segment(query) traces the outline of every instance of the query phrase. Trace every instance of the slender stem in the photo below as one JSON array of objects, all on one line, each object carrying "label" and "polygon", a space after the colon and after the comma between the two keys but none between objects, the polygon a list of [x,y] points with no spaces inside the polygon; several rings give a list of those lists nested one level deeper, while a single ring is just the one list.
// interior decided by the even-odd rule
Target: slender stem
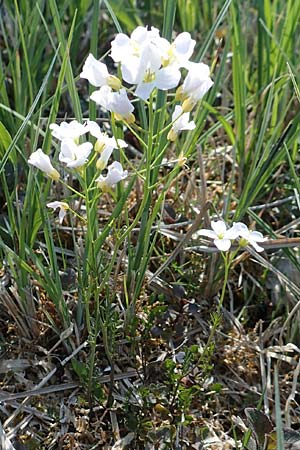
[{"label": "slender stem", "polygon": [[224,255],[222,252],[222,256],[224,260],[224,280],[221,295],[218,306],[217,312],[219,313],[223,304],[224,299],[226,290],[229,272],[232,259],[230,256],[230,252],[229,252]]},{"label": "slender stem", "polygon": [[61,179],[59,179],[59,182],[65,186],[71,191],[80,197],[84,199],[85,199],[85,195],[79,192],[64,181]]}]

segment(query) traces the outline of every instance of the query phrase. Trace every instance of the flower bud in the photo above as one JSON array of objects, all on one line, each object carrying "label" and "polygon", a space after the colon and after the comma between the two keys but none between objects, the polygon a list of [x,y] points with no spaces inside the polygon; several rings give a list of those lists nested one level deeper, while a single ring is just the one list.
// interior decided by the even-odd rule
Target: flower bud
[{"label": "flower bud", "polygon": [[97,153],[102,153],[105,148],[105,142],[98,139],[95,144],[94,149]]},{"label": "flower bud", "polygon": [[125,117],[124,117],[117,113],[115,113],[115,119],[118,121],[122,121],[122,120],[126,122],[128,124],[133,124],[135,121],[135,117],[133,113],[129,113],[129,115]]},{"label": "flower bud", "polygon": [[47,176],[53,180],[57,181],[60,177],[59,172],[55,169],[51,163],[49,156],[44,153],[43,153],[42,149],[38,149],[38,150],[31,154],[28,160],[28,163],[36,167],[44,172]]},{"label": "flower bud", "polygon": [[249,242],[246,238],[242,237],[239,241],[239,246],[242,247],[246,247],[249,243]]},{"label": "flower bud", "polygon": [[57,181],[59,180],[60,176],[59,172],[55,169],[52,170],[52,171],[48,173],[48,175],[52,180]]},{"label": "flower bud", "polygon": [[105,161],[101,158],[99,158],[96,163],[96,168],[100,171],[102,171],[106,166],[106,165]]},{"label": "flower bud", "polygon": [[176,91],[175,98],[176,101],[183,101],[185,97],[183,91],[183,87],[182,85],[178,87]]},{"label": "flower bud", "polygon": [[113,89],[114,90],[119,91],[121,89],[122,85],[121,81],[117,77],[113,75],[109,75],[107,78],[107,85]]},{"label": "flower bud", "polygon": [[173,142],[177,139],[178,133],[177,134],[173,128],[172,127],[167,136],[167,139],[171,141],[172,142]]},{"label": "flower bud", "polygon": [[191,97],[190,97],[185,100],[184,101],[182,105],[182,109],[184,113],[192,111],[192,110],[194,107],[196,103],[193,101]]},{"label": "flower bud", "polygon": [[181,167],[185,166],[187,159],[183,154],[183,153],[182,151],[179,155],[178,159],[178,163],[179,167]]}]

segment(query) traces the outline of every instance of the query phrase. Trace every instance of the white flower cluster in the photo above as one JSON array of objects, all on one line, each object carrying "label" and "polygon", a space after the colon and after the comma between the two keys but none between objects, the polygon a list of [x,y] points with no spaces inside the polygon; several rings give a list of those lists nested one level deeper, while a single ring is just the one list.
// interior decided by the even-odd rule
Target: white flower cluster
[{"label": "white flower cluster", "polygon": [[[196,43],[188,32],[180,33],[172,43],[161,37],[158,29],[139,26],[128,36],[120,32],[111,43],[111,57],[115,63],[119,64],[123,80],[128,84],[136,86],[134,94],[142,100],[147,100],[155,88],[166,91],[177,87],[180,81],[182,68],[187,70],[187,75],[183,83],[177,90],[176,99],[182,101],[182,106],[177,105],[172,117],[172,122],[176,121],[167,138],[174,141],[181,130],[189,130],[195,127],[194,122],[189,122],[189,113],[196,104],[205,94],[209,90],[213,83],[210,77],[210,71],[208,66],[202,63],[189,62]],[[116,76],[110,75],[105,64],[97,60],[90,53],[83,67],[80,77],[88,80],[90,84],[101,89],[92,92],[91,99],[114,114],[117,119],[132,123],[136,120],[133,114],[134,109],[121,82]]]},{"label": "white flower cluster", "polygon": [[[96,164],[97,170],[102,170],[106,168],[109,159],[114,149],[127,147],[127,144],[121,139],[115,139],[102,132],[98,124],[92,121],[88,121],[84,124],[80,124],[78,121],[74,120],[69,123],[63,122],[59,125],[51,123],[50,128],[54,137],[61,141],[61,146],[59,156],[59,160],[71,169],[80,169],[87,161],[93,148],[93,144],[89,142],[78,144],[79,137],[89,132],[93,136],[97,138],[94,149],[100,156]],[[96,180],[101,186],[104,191],[127,177],[128,172],[123,170],[121,164],[115,161],[107,168],[108,172],[106,177],[101,175]],[[39,148],[36,152],[32,153],[28,161],[31,164],[35,166],[44,172],[52,179],[59,180],[59,173],[51,164],[49,156],[43,153]]]},{"label": "white flower cluster", "polygon": [[229,250],[232,244],[232,241],[237,239],[240,247],[244,247],[248,245],[252,245],[257,252],[261,252],[265,249],[257,244],[259,242],[263,242],[266,240],[260,232],[254,231],[248,229],[247,225],[241,222],[234,223],[232,227],[228,229],[224,221],[220,220],[218,221],[213,221],[211,224],[212,230],[205,229],[201,229],[197,234],[213,239],[216,247],[221,251],[225,252]]},{"label": "white flower cluster", "polygon": [[[189,62],[196,43],[187,32],[180,33],[172,43],[161,37],[158,29],[139,26],[128,36],[120,32],[111,43],[111,57],[115,63],[119,65],[122,81],[116,76],[110,74],[106,65],[95,59],[91,53],[84,63],[80,77],[88,80],[91,84],[99,89],[92,93],[91,99],[111,112],[117,120],[122,120],[129,124],[135,122],[134,107],[127,95],[127,91],[122,82],[135,86],[134,95],[145,101],[149,98],[154,89],[169,90],[177,87],[175,99],[183,104],[176,105],[172,115],[172,123],[167,137],[170,141],[174,141],[182,130],[191,130],[195,128],[195,123],[189,120],[190,111],[209,89],[213,83],[209,76],[210,72],[208,66],[202,63]],[[115,161],[106,167],[114,149],[128,147],[122,139],[116,139],[102,132],[96,122],[88,121],[83,124],[75,120],[69,123],[51,124],[50,127],[53,137],[60,141],[60,148],[58,159],[67,169],[79,171],[87,162],[93,149],[99,156],[96,162],[96,167],[100,172],[107,167],[107,172],[105,176],[101,174],[96,179],[100,188],[105,192],[117,183],[127,177],[128,173],[119,162]],[[56,180],[60,179],[60,174],[53,166],[48,155],[44,154],[41,148],[30,155],[28,162],[43,171],[49,178]],[[66,203],[54,201],[46,205],[52,209],[60,208],[59,219],[61,223],[69,207]],[[88,141],[81,143],[81,137],[88,134],[97,139],[95,145]],[[187,73],[182,85],[178,87],[181,80],[181,69],[185,69]]]},{"label": "white flower cluster", "polygon": [[[100,155],[96,163],[97,170],[101,171],[108,167],[106,176],[100,175],[96,180],[100,188],[105,192],[120,181],[125,179],[128,174],[127,170],[123,170],[122,166],[118,161],[114,161],[111,165],[107,166],[110,157],[114,149],[127,147],[127,144],[121,139],[116,139],[102,132],[98,124],[92,121],[88,121],[84,124],[80,124],[78,121],[74,120],[69,123],[63,122],[59,125],[51,123],[50,127],[53,136],[61,142],[60,150],[58,158],[61,163],[64,163],[67,168],[78,170],[86,163],[93,149],[93,144],[89,142],[79,144],[79,137],[89,133],[97,139],[93,150]],[[46,155],[41,149],[39,149],[30,155],[28,162],[41,170],[50,178],[57,181],[60,177],[59,173],[53,166],[48,155]],[[55,201],[47,204],[47,206],[54,209],[60,208],[59,218],[61,223],[69,206],[64,202]]]}]

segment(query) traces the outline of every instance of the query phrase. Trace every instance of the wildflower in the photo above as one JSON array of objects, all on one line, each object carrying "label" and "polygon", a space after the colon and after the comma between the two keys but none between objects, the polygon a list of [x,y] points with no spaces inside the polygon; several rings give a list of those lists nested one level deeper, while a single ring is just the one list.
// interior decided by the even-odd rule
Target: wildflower
[{"label": "wildflower", "polygon": [[47,176],[52,179],[56,181],[60,178],[59,172],[52,166],[49,156],[45,154],[42,150],[43,149],[38,149],[38,150],[31,154],[29,160],[28,158],[28,163],[36,167],[46,173]]},{"label": "wildflower", "polygon": [[112,59],[116,62],[126,62],[130,58],[134,56],[139,58],[145,45],[150,44],[156,45],[160,40],[159,29],[152,27],[149,31],[147,27],[138,26],[131,34],[129,37],[123,33],[119,33],[116,37],[111,43],[111,55]]},{"label": "wildflower", "polygon": [[181,74],[178,68],[183,66],[192,54],[195,43],[191,38],[189,33],[181,33],[171,45],[169,41],[159,36],[159,30],[152,27],[150,31],[145,27],[137,27],[129,37],[121,33],[117,35],[111,45],[112,49],[111,54],[112,59],[116,62],[120,62],[123,79],[128,83],[137,85],[135,93],[137,96],[144,100],[148,99],[153,89],[156,88],[163,90],[167,90],[176,87],[180,80]]},{"label": "wildflower", "polygon": [[88,129],[84,123],[84,125],[80,123],[76,120],[74,120],[68,123],[64,121],[60,125],[53,123],[52,125],[51,123],[49,128],[52,130],[52,135],[56,138],[61,141],[65,139],[71,139],[76,140],[81,136],[88,132]]},{"label": "wildflower", "polygon": [[155,46],[149,44],[144,47],[139,58],[134,56],[123,62],[121,68],[123,77],[125,81],[131,84],[136,84],[137,86],[135,93],[137,96],[144,100],[148,99],[153,89],[156,88],[163,90],[167,90],[177,86],[181,77],[181,73],[178,67],[173,65],[165,67],[161,67],[161,55]]},{"label": "wildflower", "polygon": [[59,154],[59,160],[64,163],[65,163],[67,167],[72,168],[78,168],[85,164],[85,163],[88,158],[93,147],[92,143],[87,142],[80,145],[76,144],[72,139],[63,139],[61,146],[61,150]]},{"label": "wildflower", "polygon": [[177,86],[180,80],[181,74],[177,66],[169,66],[165,68],[161,66],[162,61],[160,52],[156,46],[149,44],[144,46],[139,56],[134,56],[130,57],[123,62],[121,68],[123,77],[126,82],[132,84],[136,84],[137,86],[135,94],[143,100],[147,100],[154,88],[165,90],[170,89]]},{"label": "wildflower", "polygon": [[90,53],[85,62],[81,74],[80,72],[80,77],[88,80],[90,84],[94,86],[99,87],[106,85],[118,91],[121,87],[121,82],[116,76],[110,75],[108,71],[107,66],[103,63],[94,58],[95,57]]},{"label": "wildflower", "polygon": [[193,130],[196,126],[194,122],[194,121],[189,122],[189,121],[190,112],[184,113],[183,112],[182,106],[176,105],[174,111],[172,115],[172,120],[173,124],[171,129],[168,134],[167,138],[171,141],[175,141],[182,130]]},{"label": "wildflower", "polygon": [[176,94],[177,99],[184,100],[182,107],[184,112],[191,111],[197,102],[203,97],[213,84],[213,82],[209,76],[210,72],[209,68],[206,64],[200,63],[195,63],[189,62],[186,66],[189,70],[187,75],[183,83],[183,85],[178,88]]},{"label": "wildflower", "polygon": [[211,224],[212,230],[205,229],[201,229],[197,234],[204,236],[214,239],[214,243],[220,251],[228,251],[231,245],[231,240],[236,239],[239,234],[239,227],[236,227],[235,223],[231,228],[227,229],[224,221],[222,219],[218,221],[212,221]]},{"label": "wildflower", "polygon": [[124,120],[128,123],[132,123],[136,120],[132,112],[134,109],[127,96],[125,88],[120,89],[118,92],[112,92],[112,89],[108,86],[103,86],[98,90],[93,92],[90,98],[98,104],[115,114],[116,120]]},{"label": "wildflower", "polygon": [[238,233],[238,235],[241,239],[239,241],[239,245],[242,247],[249,245],[252,245],[257,252],[261,252],[265,249],[257,244],[259,242],[263,242],[268,239],[263,237],[262,233],[255,231],[249,230],[247,226],[243,223],[239,222],[234,224],[234,226]]},{"label": "wildflower", "polygon": [[98,186],[104,191],[108,191],[110,187],[114,186],[116,184],[120,181],[125,179],[128,175],[128,171],[126,170],[124,171],[121,164],[119,162],[115,161],[109,166],[108,167],[108,171],[106,176],[105,177],[101,175],[95,180],[98,182]]},{"label": "wildflower", "polygon": [[57,210],[55,209],[60,208],[59,215],[59,222],[61,225],[63,221],[67,211],[69,209],[69,205],[67,203],[58,201],[53,201],[55,202],[51,202],[47,203],[47,207],[52,208],[53,210]]},{"label": "wildflower", "polygon": [[162,60],[162,65],[165,67],[169,65],[174,64],[178,65],[178,67],[185,67],[187,62],[190,58],[193,52],[196,42],[196,41],[192,39],[190,33],[184,32],[178,35],[175,39],[171,45],[166,39],[166,52]]},{"label": "wildflower", "polygon": [[110,137],[105,133],[103,133],[97,123],[92,121],[88,121],[89,130],[92,135],[97,138],[94,149],[101,155],[96,164],[98,170],[103,170],[106,166],[111,155],[114,149],[119,148],[124,148],[128,146],[125,141],[121,139],[115,139],[114,137]]}]

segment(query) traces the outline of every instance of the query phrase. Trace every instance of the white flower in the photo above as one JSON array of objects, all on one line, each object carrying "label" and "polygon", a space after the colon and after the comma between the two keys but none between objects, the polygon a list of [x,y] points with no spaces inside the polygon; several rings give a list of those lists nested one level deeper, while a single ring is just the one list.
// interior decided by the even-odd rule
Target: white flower
[{"label": "white flower", "polygon": [[53,210],[57,210],[55,209],[60,208],[59,215],[59,221],[61,225],[62,223],[64,218],[68,209],[69,209],[69,205],[67,203],[58,201],[53,201],[55,202],[51,202],[47,203],[47,207],[52,208]]},{"label": "white flower", "polygon": [[180,131],[185,130],[193,130],[196,126],[193,120],[189,122],[189,121],[190,112],[184,113],[183,112],[182,106],[176,105],[174,111],[172,115],[172,120],[173,124],[171,129],[168,134],[167,138],[172,141],[175,141]]},{"label": "white flower", "polygon": [[166,52],[164,56],[162,62],[164,67],[171,64],[175,64],[179,67],[185,67],[187,62],[190,58],[193,52],[196,42],[196,41],[192,39],[190,33],[184,32],[178,35],[175,39],[171,45],[166,39]]},{"label": "white flower", "polygon": [[80,145],[78,145],[71,139],[63,139],[61,146],[61,150],[59,154],[59,160],[64,163],[70,168],[78,168],[85,164],[85,163],[88,158],[93,147],[92,143],[87,142]]},{"label": "white flower", "polygon": [[163,90],[171,89],[177,86],[181,77],[181,72],[177,66],[171,65],[164,68],[161,65],[161,55],[155,46],[148,44],[142,50],[140,57],[134,56],[125,60],[121,66],[122,74],[125,81],[131,84],[138,84],[135,93],[138,97],[144,100],[148,99],[153,89],[156,88]]},{"label": "white flower", "polygon": [[138,26],[131,34],[131,36],[129,37],[123,33],[119,33],[116,37],[111,43],[111,56],[114,61],[122,63],[133,56],[139,57],[144,46],[150,43],[154,45],[159,42],[160,38],[159,34],[159,30],[153,27],[149,31],[147,27]]},{"label": "white flower", "polygon": [[132,113],[134,109],[127,96],[125,88],[120,89],[118,92],[113,92],[109,86],[103,86],[98,90],[93,92],[90,98],[98,104],[115,114],[117,120],[124,120],[129,123],[133,123],[135,119]]},{"label": "white flower", "polygon": [[252,245],[257,252],[261,252],[265,249],[264,248],[258,245],[257,242],[263,242],[267,240],[267,239],[263,237],[262,233],[256,231],[252,231],[248,229],[247,225],[243,223],[239,222],[234,224],[235,229],[238,231],[238,236],[241,238],[239,242],[239,245],[243,247],[247,245]]},{"label": "white flower", "polygon": [[81,136],[88,132],[88,130],[85,123],[84,125],[80,123],[76,120],[74,120],[68,123],[64,121],[59,125],[54,123],[49,125],[51,126],[49,127],[52,131],[52,135],[59,140],[70,139],[76,140],[77,139]]},{"label": "white flower", "polygon": [[87,124],[88,129],[89,127],[89,131],[92,135],[92,136],[96,137],[99,142],[99,144],[103,142],[103,146],[110,146],[114,148],[119,148],[117,147],[123,148],[127,147],[127,145],[125,141],[121,139],[117,139],[117,141],[114,137],[110,137],[104,132],[102,132],[100,127],[96,122],[92,121],[88,121]]},{"label": "white flower", "polygon": [[179,35],[172,45],[165,39],[160,37],[158,29],[152,27],[150,31],[145,27],[137,27],[129,37],[122,33],[118,34],[111,44],[112,49],[111,54],[112,59],[116,62],[120,62],[123,79],[128,83],[137,85],[136,95],[144,100],[148,99],[150,94],[154,88],[165,90],[173,88],[177,86],[180,80],[181,74],[179,70],[180,64],[188,57],[190,57],[193,47],[189,33],[182,33],[183,37]]},{"label": "white flower", "polygon": [[50,177],[52,179],[57,181],[58,180],[60,176],[58,172],[52,165],[49,156],[45,154],[42,150],[43,149],[38,149],[38,150],[31,154],[29,160],[28,158],[28,163],[36,167],[46,173],[46,175]]},{"label": "white flower", "polygon": [[107,134],[102,132],[99,126],[96,122],[92,121],[88,121],[87,125],[91,134],[98,139],[97,140],[94,148],[97,152],[101,154],[101,155],[96,164],[96,165],[99,170],[103,170],[106,166],[111,155],[114,149],[128,147],[125,141],[121,139],[117,139],[117,140],[113,137],[109,137]]},{"label": "white flower", "polygon": [[186,66],[189,70],[187,75],[184,81],[182,86],[177,90],[177,96],[185,100],[183,104],[183,109],[185,112],[190,111],[197,102],[203,97],[213,84],[213,82],[209,76],[210,75],[210,71],[209,67],[205,64],[201,63],[195,63],[189,62]]},{"label": "white flower", "polygon": [[204,236],[214,239],[214,243],[219,250],[224,251],[228,251],[231,245],[231,240],[236,239],[239,234],[239,227],[236,227],[235,223],[231,228],[227,229],[224,221],[220,220],[218,221],[212,221],[211,224],[212,230],[202,229],[197,234]]},{"label": "white flower", "polygon": [[95,57],[90,53],[85,62],[81,74],[80,72],[80,77],[88,80],[90,84],[94,86],[99,87],[106,85],[118,91],[121,87],[121,83],[117,77],[110,75],[108,71],[107,66],[103,63],[94,58]]},{"label": "white flower", "polygon": [[126,170],[124,171],[121,164],[119,162],[115,161],[109,166],[108,167],[108,171],[106,176],[105,177],[101,175],[95,180],[98,182],[98,186],[104,191],[110,190],[108,189],[120,181],[125,179],[128,175],[128,171]]}]

